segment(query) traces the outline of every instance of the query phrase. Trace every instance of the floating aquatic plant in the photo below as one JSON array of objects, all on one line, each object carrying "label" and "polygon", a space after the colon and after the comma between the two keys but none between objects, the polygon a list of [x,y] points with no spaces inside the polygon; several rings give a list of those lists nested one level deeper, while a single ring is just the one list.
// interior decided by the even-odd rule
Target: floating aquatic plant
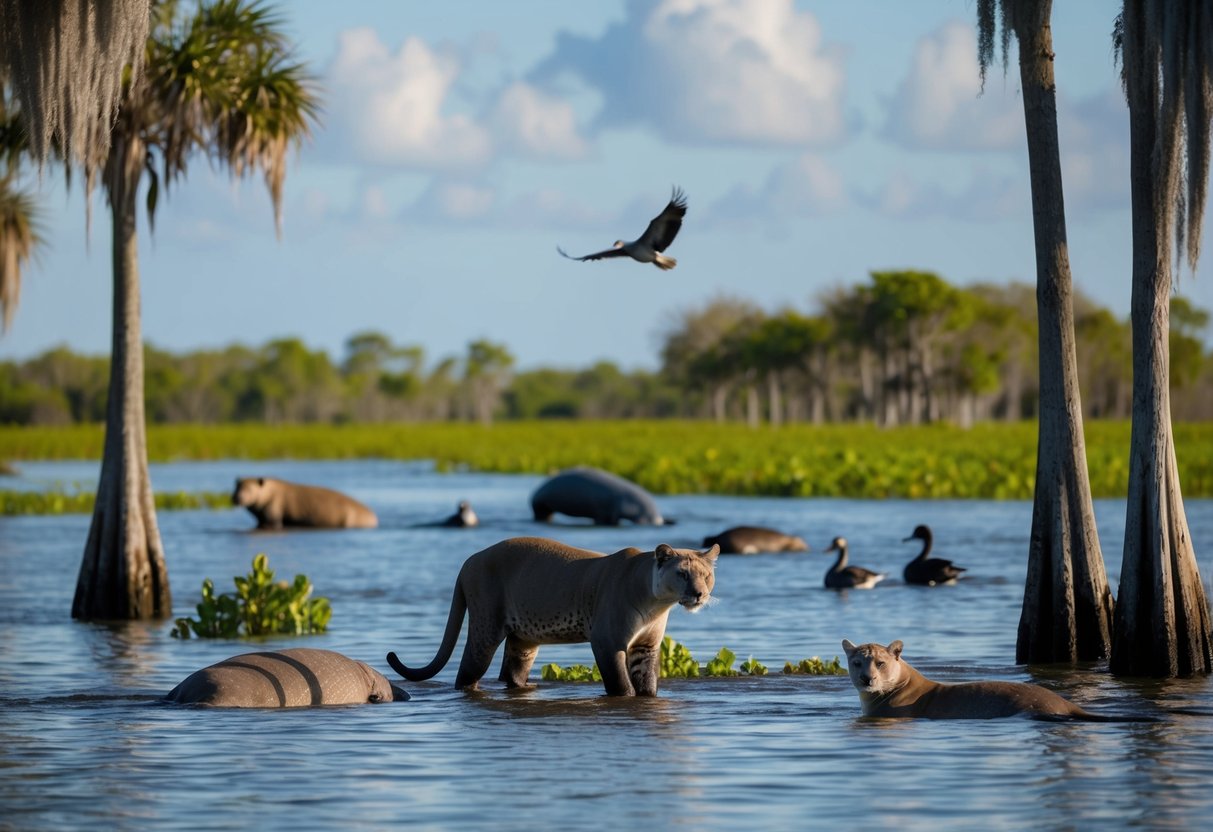
[{"label": "floating aquatic plant", "polygon": [[214,595],[214,582],[208,577],[202,583],[202,600],[197,606],[198,618],[177,618],[172,633],[174,637],[228,638],[253,637],[277,634],[308,634],[325,632],[332,613],[328,598],[310,598],[314,586],[304,574],[296,575],[294,582],[276,581],[265,554],[257,554],[252,563],[252,570],[247,576],[235,576],[236,594]]}]

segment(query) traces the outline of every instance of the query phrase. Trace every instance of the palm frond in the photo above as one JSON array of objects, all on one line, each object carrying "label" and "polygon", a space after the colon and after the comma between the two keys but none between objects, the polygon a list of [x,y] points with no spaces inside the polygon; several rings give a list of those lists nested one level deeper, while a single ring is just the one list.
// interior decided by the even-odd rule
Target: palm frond
[{"label": "palm frond", "polygon": [[9,180],[3,178],[0,182],[0,331],[7,331],[19,302],[23,268],[32,256],[37,246],[42,242],[36,205],[33,199],[29,194],[11,187]]}]

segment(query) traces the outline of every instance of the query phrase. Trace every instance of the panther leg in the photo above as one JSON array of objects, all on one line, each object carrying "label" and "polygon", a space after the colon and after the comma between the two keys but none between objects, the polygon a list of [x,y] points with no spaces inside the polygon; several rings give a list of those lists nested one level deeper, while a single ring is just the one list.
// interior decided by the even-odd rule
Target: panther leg
[{"label": "panther leg", "polygon": [[469,688],[473,689],[488,670],[498,647],[505,638],[505,633],[501,628],[472,618],[469,623],[468,634],[455,685],[457,689]]},{"label": "panther leg", "polygon": [[526,642],[511,635],[506,637],[504,653],[499,678],[509,688],[515,688],[526,687],[528,683],[528,675],[537,655],[538,645]]},{"label": "panther leg", "polygon": [[635,689],[636,695],[653,696],[657,694],[660,671],[660,650],[656,644],[648,643],[638,643],[631,646],[627,653],[627,666],[630,679]]},{"label": "panther leg", "polygon": [[627,652],[612,645],[601,645],[595,642],[592,647],[607,695],[618,696],[631,696],[635,694],[627,669]]}]

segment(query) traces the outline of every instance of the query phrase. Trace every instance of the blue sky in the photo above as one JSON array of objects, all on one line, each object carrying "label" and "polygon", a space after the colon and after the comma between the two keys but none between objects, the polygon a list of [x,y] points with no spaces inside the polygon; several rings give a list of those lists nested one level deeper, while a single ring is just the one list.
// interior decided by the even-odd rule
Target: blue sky
[{"label": "blue sky", "polygon": [[[469,341],[483,337],[508,345],[521,366],[579,367],[604,358],[628,368],[656,368],[661,334],[681,312],[723,294],[811,311],[821,293],[866,280],[868,271],[901,267],[934,270],[951,282],[1035,280],[1026,150],[1015,53],[1006,77],[997,66],[979,96],[972,0],[809,2],[805,0],[618,0],[589,4],[556,0],[415,2],[296,0],[278,3],[299,51],[323,87],[324,125],[291,160],[286,183],[284,235],[275,239],[272,212],[259,179],[234,182],[201,159],[160,205],[154,236],[140,227],[145,340],[176,352],[294,335],[340,359],[345,338],[361,330],[381,330],[399,344],[422,344],[430,361],[463,353]],[[1117,2],[1057,3],[1053,21],[1071,261],[1077,288],[1122,316],[1128,314],[1131,260],[1126,112],[1109,43]],[[0,340],[0,358],[26,358],[60,343],[91,354],[108,352],[110,333],[110,227],[104,202],[95,197],[91,235],[86,233],[84,198],[53,173],[40,185],[47,245],[28,273],[13,328]],[[555,246],[584,254],[638,235],[676,184],[689,194],[689,216],[669,253],[680,262],[671,273],[622,260],[575,264],[556,255]],[[1207,260],[1195,274],[1181,273],[1178,292],[1213,310],[1213,276]]]}]

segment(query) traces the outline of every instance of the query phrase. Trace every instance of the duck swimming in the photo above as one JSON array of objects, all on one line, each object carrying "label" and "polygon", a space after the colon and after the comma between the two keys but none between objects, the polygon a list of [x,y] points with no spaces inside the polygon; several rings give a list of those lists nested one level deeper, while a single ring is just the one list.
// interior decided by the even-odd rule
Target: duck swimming
[{"label": "duck swimming", "polygon": [[824,584],[826,588],[837,589],[853,588],[858,589],[870,589],[887,576],[883,573],[878,573],[859,566],[847,566],[848,552],[848,545],[846,539],[842,537],[835,537],[826,552],[836,551],[839,553],[836,561],[824,576]]},{"label": "duck swimming", "polygon": [[945,559],[928,557],[933,544],[933,534],[927,525],[917,525],[910,537],[904,538],[902,543],[917,539],[923,542],[923,548],[919,555],[905,566],[903,576],[906,583],[930,586],[954,582],[966,569],[954,565],[952,561]]},{"label": "duck swimming", "polygon": [[479,521],[477,516],[471,507],[469,501],[463,500],[458,503],[456,512],[445,520],[443,521],[442,525],[450,527],[473,527],[478,525]]}]

